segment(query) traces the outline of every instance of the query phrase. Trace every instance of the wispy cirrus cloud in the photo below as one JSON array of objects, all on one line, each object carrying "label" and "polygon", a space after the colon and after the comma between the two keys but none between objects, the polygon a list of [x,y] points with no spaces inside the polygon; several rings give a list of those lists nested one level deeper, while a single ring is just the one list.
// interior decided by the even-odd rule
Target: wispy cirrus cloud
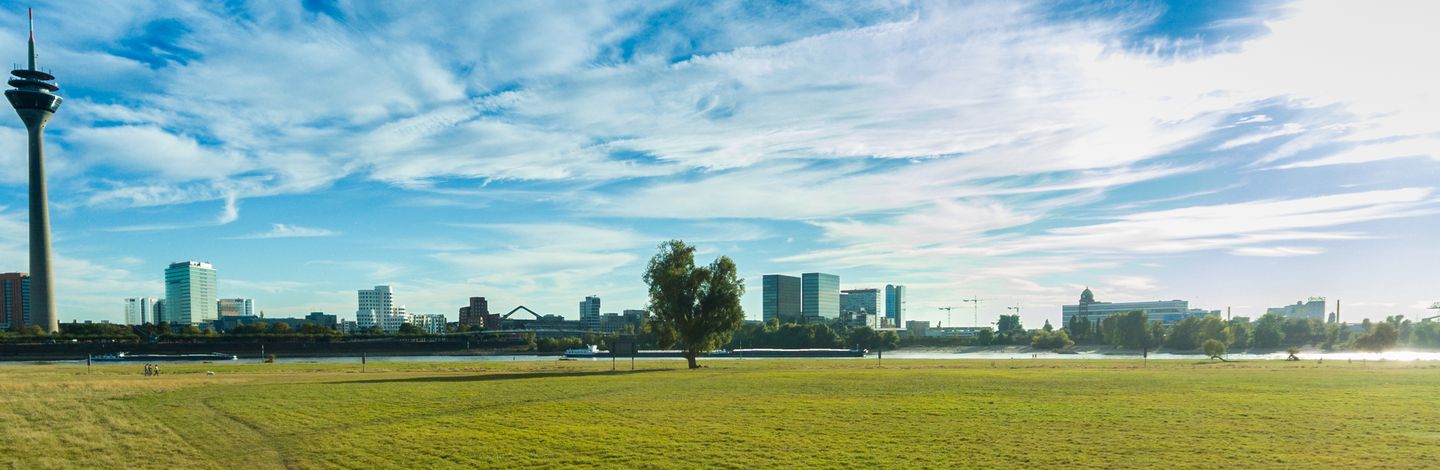
[{"label": "wispy cirrus cloud", "polygon": [[270,230],[236,237],[233,239],[261,239],[294,238],[329,237],[339,235],[339,233],[328,229],[307,227],[287,224],[273,223]]}]

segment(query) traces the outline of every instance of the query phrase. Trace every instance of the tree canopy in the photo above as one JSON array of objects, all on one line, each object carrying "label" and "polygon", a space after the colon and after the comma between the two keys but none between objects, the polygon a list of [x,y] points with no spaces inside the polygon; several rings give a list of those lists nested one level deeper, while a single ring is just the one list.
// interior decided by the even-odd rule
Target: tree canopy
[{"label": "tree canopy", "polygon": [[698,368],[697,357],[700,353],[714,349],[728,342],[734,333],[744,323],[744,313],[739,301],[745,290],[743,280],[738,277],[736,264],[728,257],[722,255],[706,267],[696,267],[694,259],[695,248],[679,240],[672,240],[660,244],[657,254],[651,259],[643,277],[649,288],[650,307],[653,317],[652,324],[657,340],[662,347],[680,346],[690,368]]}]

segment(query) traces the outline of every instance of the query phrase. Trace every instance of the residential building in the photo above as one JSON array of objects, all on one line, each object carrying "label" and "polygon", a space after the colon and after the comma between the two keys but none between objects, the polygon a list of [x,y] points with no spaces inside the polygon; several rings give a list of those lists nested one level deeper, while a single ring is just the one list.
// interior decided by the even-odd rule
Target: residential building
[{"label": "residential building", "polygon": [[[1082,293],[1079,303],[1075,305],[1066,305],[1062,307],[1062,324],[1068,325],[1072,318],[1077,317],[1094,322],[1098,322],[1111,315],[1139,311],[1143,312],[1149,321],[1159,321],[1168,326],[1192,315],[1188,301],[1182,300],[1149,301],[1135,302],[1122,302],[1116,303],[1096,301],[1094,295],[1090,289],[1086,288]],[[1203,313],[1208,311],[1196,310]]]},{"label": "residential building", "polygon": [[801,321],[802,283],[799,277],[774,274],[762,276],[762,320],[766,322],[775,320],[781,323],[796,323]]},{"label": "residential building", "polygon": [[405,307],[401,306],[396,308],[393,312],[380,314],[376,321],[379,327],[387,333],[399,333],[401,325],[413,322],[413,316],[405,311]]},{"label": "residential building", "polygon": [[30,276],[26,273],[5,273],[0,275],[0,329],[7,330],[18,330],[33,324],[30,299],[31,295],[31,285]]},{"label": "residential building", "polygon": [[166,296],[165,317],[171,324],[186,325],[199,325],[208,323],[216,319],[217,297],[217,277],[215,268],[209,262],[188,261],[172,263],[165,271]]},{"label": "residential building", "polygon": [[427,334],[444,334],[447,320],[445,316],[441,314],[415,314],[411,316],[410,323],[416,326],[423,332]]},{"label": "residential building", "polygon": [[1311,297],[1302,303],[1298,301],[1294,304],[1281,307],[1268,308],[1266,314],[1272,313],[1281,315],[1287,318],[1295,318],[1312,319],[1320,321],[1326,321],[1326,297]]},{"label": "residential building", "polygon": [[592,294],[579,303],[579,317],[582,328],[589,330],[596,330],[600,329],[601,317],[601,298]]},{"label": "residential building", "polygon": [[254,316],[256,313],[253,299],[243,298],[233,298],[229,299],[219,299],[217,302],[217,312],[219,317],[234,316]]},{"label": "residential building", "polygon": [[498,328],[499,319],[499,315],[492,315],[488,308],[488,303],[485,297],[470,297],[468,306],[459,308],[459,325],[463,327],[484,328]]},{"label": "residential building", "polygon": [[130,325],[141,325],[149,323],[157,323],[154,311],[156,303],[156,299],[148,297],[140,297],[138,298],[128,298],[124,299],[124,312],[125,324]]},{"label": "residential building", "polygon": [[888,323],[897,327],[906,325],[905,318],[905,313],[906,287],[902,285],[887,285],[885,296],[885,318]]},{"label": "residential building", "polygon": [[802,302],[801,317],[806,320],[825,320],[838,319],[840,315],[839,294],[839,276],[825,273],[805,273],[801,275],[802,283]]}]

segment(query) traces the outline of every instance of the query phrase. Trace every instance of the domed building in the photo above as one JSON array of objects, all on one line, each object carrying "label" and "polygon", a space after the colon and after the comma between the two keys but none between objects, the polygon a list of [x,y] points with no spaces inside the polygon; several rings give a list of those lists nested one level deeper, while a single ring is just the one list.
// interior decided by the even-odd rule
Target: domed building
[{"label": "domed building", "polygon": [[1159,321],[1168,326],[1190,316],[1204,316],[1212,314],[1219,315],[1219,310],[1209,311],[1189,308],[1188,300],[1173,300],[1111,303],[1111,302],[1096,302],[1094,293],[1087,286],[1081,293],[1078,304],[1062,306],[1062,324],[1068,324],[1076,316],[1089,321],[1098,322],[1111,315],[1130,312],[1138,310],[1144,312],[1149,320]]}]

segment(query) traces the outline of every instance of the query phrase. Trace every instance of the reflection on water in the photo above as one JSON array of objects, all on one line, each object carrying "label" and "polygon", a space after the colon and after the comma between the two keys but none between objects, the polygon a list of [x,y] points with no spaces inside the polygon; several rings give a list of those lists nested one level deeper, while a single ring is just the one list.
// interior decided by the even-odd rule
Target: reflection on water
[{"label": "reflection on water", "polygon": [[[920,359],[1023,360],[1027,359],[1068,360],[1132,360],[1141,358],[1141,354],[1089,353],[1071,354],[1015,352],[886,352],[883,357],[894,359]],[[1389,351],[1381,353],[1345,352],[1318,352],[1297,354],[1301,360],[1368,361],[1429,361],[1440,360],[1440,352]],[[515,355],[478,356],[474,355],[441,355],[437,356],[367,356],[366,362],[485,362],[558,361],[559,356]],[[361,357],[277,357],[276,363],[360,363]],[[1267,353],[1242,353],[1225,355],[1227,360],[1235,361],[1256,360],[1285,360],[1289,355],[1284,352]],[[1201,361],[1209,358],[1199,354],[1151,353],[1148,358],[1155,360],[1182,360]],[[86,361],[82,359],[54,361],[0,361],[3,365],[44,364],[84,365]],[[767,358],[766,360],[864,360],[876,358],[873,353],[864,358]],[[680,361],[684,358],[636,358],[641,361]],[[261,363],[260,358],[223,361],[229,363]],[[93,365],[136,365],[136,363],[116,362],[97,362]],[[703,358],[707,361],[748,360],[743,358]],[[581,359],[604,362],[610,358]],[[185,361],[173,361],[177,363],[194,363]],[[621,356],[620,360],[630,360]]]}]

